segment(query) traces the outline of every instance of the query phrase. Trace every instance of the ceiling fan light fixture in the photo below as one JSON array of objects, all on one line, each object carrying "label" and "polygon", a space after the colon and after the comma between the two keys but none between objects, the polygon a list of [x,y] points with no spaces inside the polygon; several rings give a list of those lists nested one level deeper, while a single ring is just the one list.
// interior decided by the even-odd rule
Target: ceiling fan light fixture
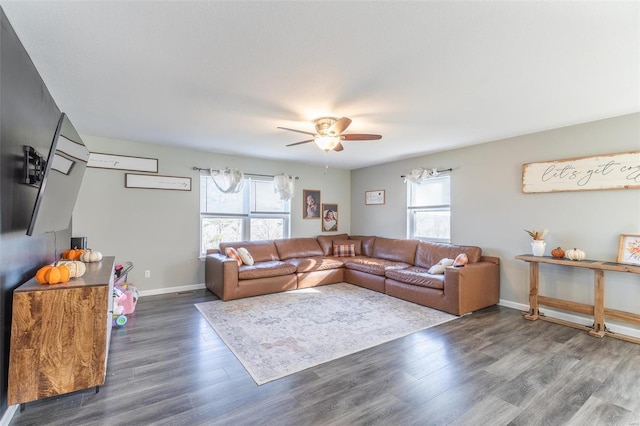
[{"label": "ceiling fan light fixture", "polygon": [[316,133],[284,127],[277,128],[307,135],[313,137],[302,141],[285,145],[288,147],[314,142],[322,150],[326,152],[333,150],[339,152],[344,149],[342,141],[358,141],[379,140],[383,136],[374,134],[343,133],[349,126],[353,120],[347,117],[338,118],[328,117],[322,117],[313,121],[315,127]]},{"label": "ceiling fan light fixture", "polygon": [[314,141],[319,148],[325,151],[329,151],[334,149],[341,141],[341,136],[315,136]]}]

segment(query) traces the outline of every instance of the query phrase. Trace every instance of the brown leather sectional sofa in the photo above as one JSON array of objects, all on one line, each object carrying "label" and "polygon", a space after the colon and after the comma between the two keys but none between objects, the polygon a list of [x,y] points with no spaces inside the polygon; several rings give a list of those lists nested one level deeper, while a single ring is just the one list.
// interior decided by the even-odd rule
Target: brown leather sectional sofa
[{"label": "brown leather sectional sofa", "polygon": [[[315,238],[296,238],[264,241],[221,243],[220,250],[210,250],[206,257],[205,276],[207,288],[223,300],[227,300],[334,283],[346,282],[457,315],[461,315],[496,304],[499,300],[500,275],[498,257],[483,256],[480,247],[432,243],[415,240],[341,234],[328,236],[322,235]],[[444,274],[430,274],[427,270],[444,258],[452,259],[462,253],[467,255],[469,263],[462,267],[447,267]],[[223,253],[227,247],[246,248],[253,258],[255,264],[238,266],[237,262]],[[334,246],[348,247],[356,256],[334,257]]]}]

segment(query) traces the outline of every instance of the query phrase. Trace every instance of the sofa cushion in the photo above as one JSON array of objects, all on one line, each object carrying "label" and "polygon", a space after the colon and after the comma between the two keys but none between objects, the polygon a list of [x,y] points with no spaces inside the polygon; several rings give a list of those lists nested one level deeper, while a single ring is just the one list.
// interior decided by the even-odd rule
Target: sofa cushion
[{"label": "sofa cushion", "polygon": [[317,240],[320,245],[322,250],[322,254],[325,256],[331,256],[333,253],[333,240],[345,240],[349,238],[347,233],[342,234],[330,235],[318,235]]},{"label": "sofa cushion", "polygon": [[472,246],[465,246],[442,243],[437,243],[421,241],[418,245],[416,252],[414,265],[426,268],[428,268],[438,263],[439,260],[446,257],[447,258],[455,259],[458,255],[462,253],[466,254],[470,263],[474,263],[480,261],[482,251],[480,247]]},{"label": "sofa cushion", "polygon": [[316,238],[292,238],[288,239],[279,239],[274,241],[281,260],[286,260],[286,259],[307,257],[322,256],[323,252]]},{"label": "sofa cushion", "polygon": [[394,269],[402,269],[410,267],[412,265],[401,262],[396,262],[383,259],[364,257],[352,257],[348,258],[342,258],[346,269],[356,270],[374,275],[385,276],[386,271]]},{"label": "sofa cushion", "polygon": [[354,251],[356,256],[358,256],[362,255],[362,241],[360,240],[344,239],[346,240],[335,240],[333,241],[334,249],[334,253],[333,253],[335,256],[335,246],[338,245],[353,245],[354,247]]},{"label": "sofa cushion", "polygon": [[362,252],[361,254],[365,256],[372,257],[373,249],[374,242],[376,238],[375,236],[353,236],[353,235],[348,238],[351,240],[361,240],[361,248]]},{"label": "sofa cushion", "polygon": [[295,266],[298,273],[342,268],[344,264],[341,260],[334,257],[317,256],[317,257],[298,258],[288,259],[285,262]]},{"label": "sofa cushion", "polygon": [[223,253],[227,247],[234,247],[236,250],[241,247],[245,247],[251,255],[255,262],[279,260],[279,257],[273,240],[265,240],[263,241],[253,241],[231,242],[221,242],[219,246],[222,253]]},{"label": "sofa cushion", "polygon": [[242,280],[264,278],[292,274],[296,272],[296,268],[294,265],[280,261],[265,261],[253,263],[255,265],[243,265],[238,268],[238,278]]},{"label": "sofa cushion", "polygon": [[376,237],[373,246],[373,251],[371,257],[406,263],[413,265],[415,259],[416,251],[419,240],[403,239],[393,239],[381,237]]},{"label": "sofa cushion", "polygon": [[444,275],[429,274],[427,269],[413,266],[402,270],[390,270],[386,271],[385,276],[396,281],[422,287],[427,287],[442,290],[444,289]]}]

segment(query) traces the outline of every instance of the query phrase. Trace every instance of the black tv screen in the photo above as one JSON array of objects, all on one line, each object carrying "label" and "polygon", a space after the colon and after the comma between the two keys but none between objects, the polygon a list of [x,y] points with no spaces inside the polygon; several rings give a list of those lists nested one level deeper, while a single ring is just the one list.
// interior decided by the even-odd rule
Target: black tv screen
[{"label": "black tv screen", "polygon": [[89,157],[89,152],[76,130],[66,115],[62,113],[56,128],[49,152],[45,169],[34,206],[29,226],[27,230],[27,235],[31,235],[67,229],[70,224],[74,207]]}]

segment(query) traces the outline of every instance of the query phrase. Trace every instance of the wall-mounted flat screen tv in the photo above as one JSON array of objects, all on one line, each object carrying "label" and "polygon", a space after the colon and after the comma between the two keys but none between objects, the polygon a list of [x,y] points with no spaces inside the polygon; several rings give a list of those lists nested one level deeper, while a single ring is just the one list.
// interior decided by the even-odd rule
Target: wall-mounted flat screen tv
[{"label": "wall-mounted flat screen tv", "polygon": [[34,206],[29,226],[27,230],[27,235],[31,235],[67,229],[70,224],[74,208],[89,156],[89,152],[76,130],[68,118],[66,114],[62,113],[57,125],[48,155],[46,166]]}]

